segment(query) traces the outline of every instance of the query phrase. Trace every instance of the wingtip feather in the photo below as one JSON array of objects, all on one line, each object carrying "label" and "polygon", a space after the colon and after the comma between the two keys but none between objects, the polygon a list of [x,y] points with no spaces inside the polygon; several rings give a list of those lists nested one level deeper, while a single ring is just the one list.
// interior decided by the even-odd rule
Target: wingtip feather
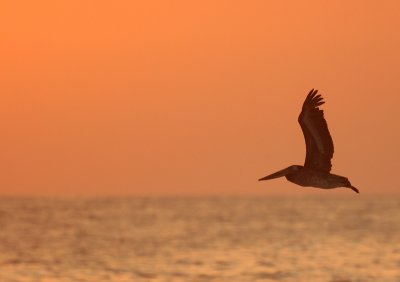
[{"label": "wingtip feather", "polygon": [[317,96],[318,90],[313,88],[314,89],[311,89],[306,98],[303,106],[308,105],[306,106],[310,106],[313,108],[315,108],[325,103],[321,94],[318,94]]}]

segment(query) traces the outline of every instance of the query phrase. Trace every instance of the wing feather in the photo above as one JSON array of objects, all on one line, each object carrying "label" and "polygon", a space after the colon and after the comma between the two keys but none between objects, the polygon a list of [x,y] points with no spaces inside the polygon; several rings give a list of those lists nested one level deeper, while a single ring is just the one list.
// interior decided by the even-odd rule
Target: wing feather
[{"label": "wing feather", "polygon": [[300,114],[298,120],[302,129],[306,145],[306,156],[304,166],[310,168],[321,171],[329,172],[332,166],[331,161],[334,151],[333,142],[325,119],[323,110],[318,108],[325,103],[321,95],[317,95],[318,90],[311,89],[305,100]]}]

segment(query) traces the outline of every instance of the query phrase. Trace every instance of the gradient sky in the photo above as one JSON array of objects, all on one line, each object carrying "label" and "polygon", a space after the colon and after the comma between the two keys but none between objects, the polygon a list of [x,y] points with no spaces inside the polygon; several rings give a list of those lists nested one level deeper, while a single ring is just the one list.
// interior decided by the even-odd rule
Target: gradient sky
[{"label": "gradient sky", "polygon": [[[398,191],[398,174],[400,155],[400,1],[82,1],[5,1],[0,8],[0,92],[2,98],[0,104],[0,195],[166,195],[303,193],[303,189],[282,179],[261,183],[256,179],[292,164],[303,164],[305,153],[304,141],[297,119],[304,98],[311,88],[319,89],[327,103],[323,106],[335,146],[332,172],[347,176],[362,193]],[[334,193],[351,193],[345,189]],[[311,193],[322,193],[313,188]]]}]

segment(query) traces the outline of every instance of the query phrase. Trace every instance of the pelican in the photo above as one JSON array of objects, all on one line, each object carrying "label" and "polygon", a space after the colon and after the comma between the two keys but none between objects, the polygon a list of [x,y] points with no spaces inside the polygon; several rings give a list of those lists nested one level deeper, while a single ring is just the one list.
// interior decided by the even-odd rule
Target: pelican
[{"label": "pelican", "polygon": [[334,150],[333,142],[322,110],[318,107],[325,103],[322,96],[318,94],[318,90],[312,89],[308,94],[303,104],[301,113],[298,118],[304,137],[306,146],[306,156],[304,166],[298,165],[293,165],[274,173],[259,179],[259,181],[272,179],[285,176],[288,181],[304,187],[313,187],[325,189],[329,189],[343,187],[351,189],[357,193],[359,193],[358,189],[354,187],[346,177],[330,173],[332,165],[331,160],[333,156]]}]

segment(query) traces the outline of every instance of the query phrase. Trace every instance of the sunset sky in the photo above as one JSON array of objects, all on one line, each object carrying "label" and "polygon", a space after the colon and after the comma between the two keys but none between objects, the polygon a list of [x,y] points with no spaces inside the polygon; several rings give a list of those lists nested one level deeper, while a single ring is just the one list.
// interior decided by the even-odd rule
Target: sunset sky
[{"label": "sunset sky", "polygon": [[[297,118],[307,92],[312,88],[319,89],[327,102],[323,107],[334,142],[333,173],[347,176],[362,193],[399,192],[400,129],[400,1],[83,1],[64,1],[5,1],[0,6],[0,130],[0,195],[222,195],[291,193],[300,194],[306,190],[281,179],[260,183],[256,179],[292,164],[303,164],[305,153],[304,140]],[[353,193],[349,190],[326,191],[311,189],[310,193]]]}]

